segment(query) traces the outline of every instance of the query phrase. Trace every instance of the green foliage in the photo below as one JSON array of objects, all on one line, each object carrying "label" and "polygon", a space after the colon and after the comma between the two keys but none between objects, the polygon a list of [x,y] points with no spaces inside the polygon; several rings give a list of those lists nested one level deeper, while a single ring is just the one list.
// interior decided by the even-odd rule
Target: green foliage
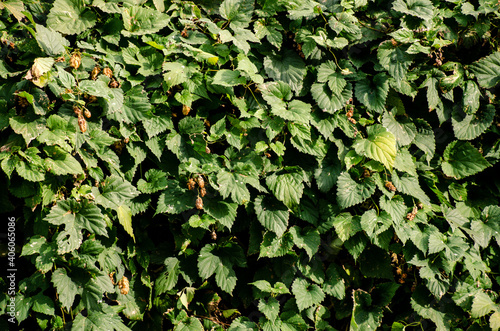
[{"label": "green foliage", "polygon": [[[22,330],[336,330],[403,330],[408,329],[499,330],[500,180],[497,171],[499,162],[500,4],[495,0],[468,1],[414,0],[381,1],[243,0],[198,1],[74,0],[32,1],[7,0],[0,3],[0,214],[16,218],[16,322]],[[0,311],[8,314],[9,285],[1,281]],[[10,262],[7,245],[2,245],[2,264]],[[0,329],[8,329],[11,322],[1,319]]]}]

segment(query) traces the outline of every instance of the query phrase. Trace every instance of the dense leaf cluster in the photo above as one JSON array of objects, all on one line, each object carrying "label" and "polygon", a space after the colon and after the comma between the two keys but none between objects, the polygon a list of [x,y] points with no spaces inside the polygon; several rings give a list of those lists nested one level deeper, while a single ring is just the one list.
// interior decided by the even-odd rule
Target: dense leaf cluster
[{"label": "dense leaf cluster", "polygon": [[[226,0],[222,1],[140,0],[8,0],[0,2],[0,213],[17,218],[19,265],[16,320],[23,329],[122,330],[357,330],[421,328],[483,330],[500,328],[500,207],[499,144],[500,4],[497,0],[460,1],[426,0]],[[5,314],[9,297],[1,280],[0,311]],[[0,329],[10,326],[2,319]]]}]

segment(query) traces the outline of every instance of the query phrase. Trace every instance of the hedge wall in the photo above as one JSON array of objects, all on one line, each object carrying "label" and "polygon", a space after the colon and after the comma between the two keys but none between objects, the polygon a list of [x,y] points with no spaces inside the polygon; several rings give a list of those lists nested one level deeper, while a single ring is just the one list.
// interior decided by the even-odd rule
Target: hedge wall
[{"label": "hedge wall", "polygon": [[223,0],[186,1],[174,0],[9,0],[0,2],[0,210],[3,224],[2,269],[8,272],[0,282],[0,329],[19,327],[26,330],[366,330],[499,330],[500,326],[500,205],[499,144],[500,4],[497,0],[393,0]]}]

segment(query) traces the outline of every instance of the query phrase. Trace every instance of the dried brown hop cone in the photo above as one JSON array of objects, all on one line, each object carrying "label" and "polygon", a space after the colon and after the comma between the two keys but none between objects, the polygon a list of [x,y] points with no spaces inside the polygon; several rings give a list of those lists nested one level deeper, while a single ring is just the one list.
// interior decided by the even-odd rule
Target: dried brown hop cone
[{"label": "dried brown hop cone", "polygon": [[204,209],[203,208],[203,201],[201,197],[198,197],[196,200],[196,201],[195,205],[198,210]]},{"label": "dried brown hop cone", "polygon": [[111,78],[113,77],[113,73],[111,69],[108,67],[107,67],[103,69],[103,74],[108,77]]},{"label": "dried brown hop cone", "polygon": [[129,281],[127,277],[123,276],[118,283],[118,285],[120,289],[121,294],[123,294],[125,295],[129,293]]},{"label": "dried brown hop cone", "polygon": [[183,115],[186,116],[190,113],[191,109],[189,106],[185,105],[183,105],[182,110]]},{"label": "dried brown hop cone", "polygon": [[205,183],[203,177],[200,175],[198,175],[197,180],[197,182],[200,188],[204,188],[205,187]]},{"label": "dried brown hop cone", "polygon": [[395,192],[396,191],[396,187],[394,186],[392,182],[388,181],[385,183],[385,187],[392,192]]},{"label": "dried brown hop cone", "polygon": [[91,74],[91,79],[93,80],[97,79],[97,77],[101,70],[98,66],[95,66],[92,71]]},{"label": "dried brown hop cone", "polygon": [[80,115],[79,113],[78,118],[78,124],[80,129],[82,133],[86,132],[88,127],[87,126],[87,122],[81,113]]},{"label": "dried brown hop cone", "polygon": [[70,66],[76,69],[77,69],[80,67],[81,63],[81,54],[78,52],[74,52],[76,53],[73,53],[69,61]]},{"label": "dried brown hop cone", "polygon": [[195,188],[196,184],[196,183],[193,178],[189,178],[187,185],[187,186],[189,190],[193,190]]}]

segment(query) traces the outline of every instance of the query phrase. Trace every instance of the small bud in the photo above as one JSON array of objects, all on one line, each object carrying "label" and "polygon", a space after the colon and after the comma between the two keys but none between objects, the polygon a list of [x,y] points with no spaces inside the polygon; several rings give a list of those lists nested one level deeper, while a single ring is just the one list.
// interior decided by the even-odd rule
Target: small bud
[{"label": "small bud", "polygon": [[206,187],[205,189],[204,187],[200,189],[200,194],[203,198],[206,194]]},{"label": "small bud", "polygon": [[212,153],[211,152],[210,148],[207,146],[206,145],[205,152],[208,154]]},{"label": "small bud", "polygon": [[85,117],[90,118],[91,116],[91,112],[87,109],[85,109],[84,112]]},{"label": "small bud", "polygon": [[119,86],[119,85],[118,81],[114,80],[113,80],[109,83],[109,87],[112,88],[118,88]]}]

